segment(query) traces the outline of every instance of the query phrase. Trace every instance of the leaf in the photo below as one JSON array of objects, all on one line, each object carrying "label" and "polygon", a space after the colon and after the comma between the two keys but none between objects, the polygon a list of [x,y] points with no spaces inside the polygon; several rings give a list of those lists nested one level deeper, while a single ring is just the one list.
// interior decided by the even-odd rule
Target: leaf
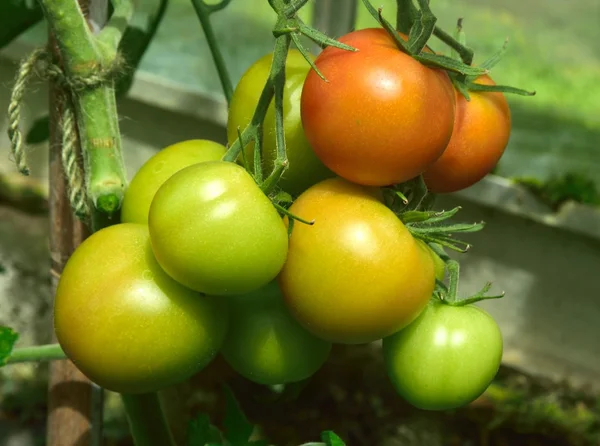
[{"label": "leaf", "polygon": [[321,434],[321,438],[324,443],[328,446],[345,446],[345,442],[338,436],[332,431],[325,431]]},{"label": "leaf", "polygon": [[42,117],[35,120],[28,132],[26,136],[26,144],[38,144],[47,141],[49,137],[49,116],[47,115]]},{"label": "leaf", "polygon": [[150,18],[145,30],[135,26],[129,26],[124,33],[119,46],[119,50],[125,59],[127,66],[127,73],[116,81],[116,92],[117,96],[123,96],[128,92],[132,85],[135,72],[139,66],[144,55],[159,26],[166,11],[167,4],[167,0],[160,0],[158,7],[154,14]]},{"label": "leaf", "polygon": [[40,21],[43,16],[42,11],[37,1],[27,0],[0,0],[0,49],[5,46],[33,25]]},{"label": "leaf", "polygon": [[230,442],[232,446],[246,446],[251,435],[254,429],[254,425],[249,422],[242,410],[231,389],[227,385],[224,388],[226,399],[226,411],[224,423],[225,429],[225,438]]},{"label": "leaf", "polygon": [[19,337],[18,333],[8,327],[0,326],[0,366],[6,364],[6,361],[11,354],[14,346]]},{"label": "leaf", "polygon": [[220,433],[216,427],[211,424],[208,415],[204,414],[200,414],[199,416],[189,422],[186,437],[186,446],[204,446],[208,444],[222,445],[222,441]]}]

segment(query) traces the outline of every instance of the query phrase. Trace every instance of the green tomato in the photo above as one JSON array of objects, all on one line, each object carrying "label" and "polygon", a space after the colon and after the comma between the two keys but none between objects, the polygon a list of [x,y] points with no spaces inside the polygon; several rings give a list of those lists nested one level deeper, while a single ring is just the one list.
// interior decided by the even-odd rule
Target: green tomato
[{"label": "green tomato", "polygon": [[151,205],[149,216],[149,224],[152,246],[158,262],[171,277],[193,290],[212,295],[233,295],[251,292],[264,286],[276,277],[285,262],[288,246],[287,230],[279,214],[248,172],[233,162],[213,161],[194,165],[177,172],[160,187]]},{"label": "green tomato", "polygon": [[121,222],[126,222],[147,224],[149,211],[152,200],[160,186],[175,173],[182,169],[191,165],[207,161],[217,161],[227,152],[225,146],[209,140],[188,140],[174,144],[163,149],[147,160],[135,175],[129,185],[124,198],[121,211]]},{"label": "green tomato", "polygon": [[[286,146],[289,165],[279,184],[285,191],[293,195],[298,195],[312,185],[334,175],[315,155],[305,136],[300,116],[300,99],[305,79],[311,67],[298,50],[290,50],[286,62],[286,77],[283,102]],[[272,61],[272,54],[267,54],[252,65],[245,73],[236,87],[230,104],[227,128],[228,139],[230,146],[238,137],[238,126],[242,131],[250,123],[269,73]],[[263,168],[266,173],[271,172],[276,154],[275,119],[274,105],[272,101],[264,121],[263,154]],[[254,143],[246,146],[245,151],[248,164],[253,167]]]},{"label": "green tomato", "polygon": [[87,377],[102,387],[119,393],[140,393],[153,392],[185,380],[205,367],[215,357],[223,342],[228,326],[228,311],[221,298],[203,296],[185,287],[168,277],[156,262],[151,249],[147,225],[127,223],[108,227],[93,234],[78,247],[69,259],[61,275],[56,293],[54,308],[54,325],[57,338],[65,353]]},{"label": "green tomato", "polygon": [[324,363],[328,357],[331,349],[331,343],[320,339],[306,331],[290,314],[283,301],[283,296],[277,282],[273,281],[265,287],[255,292],[239,296],[233,296],[229,298],[231,328],[221,351],[224,358],[236,372],[248,379],[263,385],[284,384],[303,380],[313,375]]},{"label": "green tomato", "polygon": [[492,317],[482,309],[474,305],[452,306],[433,300],[420,316],[408,327],[383,340],[383,353],[388,375],[399,394],[411,404],[420,409],[433,410],[444,410],[462,407],[473,401],[483,393],[495,376],[501,363],[503,347],[502,335],[498,326]]}]

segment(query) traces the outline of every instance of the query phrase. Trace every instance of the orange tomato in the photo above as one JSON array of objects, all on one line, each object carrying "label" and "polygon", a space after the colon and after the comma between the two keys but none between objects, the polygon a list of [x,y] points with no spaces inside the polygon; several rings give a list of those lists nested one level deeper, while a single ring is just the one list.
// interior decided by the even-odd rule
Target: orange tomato
[{"label": "orange tomato", "polygon": [[301,102],[302,121],[307,138],[316,154],[326,166],[343,178],[362,185],[381,186],[404,182],[419,175],[441,156],[450,139],[454,122],[455,102],[452,84],[446,72],[425,66],[398,49],[391,37],[381,28],[356,30],[344,36],[339,41],[357,48],[359,52],[351,52],[331,47],[326,48],[314,62],[328,81],[323,81],[314,70],[310,71],[305,81]]},{"label": "orange tomato", "polygon": [[[511,126],[511,118],[509,106],[503,93],[497,92],[470,92],[470,102],[456,90],[456,115],[453,133],[448,146],[441,157],[424,173],[424,179],[429,190],[435,193],[449,193],[464,189],[478,182],[490,172],[498,162],[503,154],[509,141]],[[494,81],[487,75],[478,78],[476,82],[485,85],[495,85]]]},{"label": "orange tomato", "polygon": [[354,344],[371,342],[392,334],[406,326],[416,318],[427,304],[434,289],[434,267],[431,255],[417,243],[403,223],[378,198],[376,192],[370,188],[350,183],[340,178],[333,178],[314,185],[301,195],[290,208],[291,213],[316,222],[311,226],[295,222],[291,235],[287,260],[279,276],[279,283],[290,312],[306,330],[321,338],[335,343]]}]

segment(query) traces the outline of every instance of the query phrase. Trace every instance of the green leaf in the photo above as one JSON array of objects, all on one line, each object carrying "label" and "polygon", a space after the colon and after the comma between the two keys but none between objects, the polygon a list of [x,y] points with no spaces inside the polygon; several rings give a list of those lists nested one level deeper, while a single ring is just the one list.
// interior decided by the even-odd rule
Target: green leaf
[{"label": "green leaf", "polygon": [[13,348],[19,337],[18,333],[8,327],[0,326],[0,366],[6,364],[6,361],[12,352]]},{"label": "green leaf", "polygon": [[49,138],[49,116],[47,115],[42,117],[35,120],[28,132],[26,138],[26,144],[38,144],[47,141]]},{"label": "green leaf", "polygon": [[43,16],[42,11],[37,1],[29,0],[0,0],[0,49],[5,46],[33,25],[40,21]]},{"label": "green leaf", "polygon": [[321,438],[324,443],[328,446],[345,446],[345,444],[343,440],[332,431],[325,431],[321,434]]},{"label": "green leaf", "polygon": [[200,414],[199,416],[189,422],[186,437],[186,446],[204,446],[209,444],[222,445],[222,440],[221,435],[217,428],[211,424],[208,415],[204,414]]},{"label": "green leaf", "polygon": [[226,411],[224,423],[225,429],[225,438],[230,442],[232,446],[246,446],[254,429],[254,425],[248,421],[232,391],[227,385],[224,388],[226,399]]},{"label": "green leaf", "polygon": [[475,67],[467,65],[460,61],[453,59],[450,57],[441,55],[425,53],[423,53],[414,56],[415,59],[426,65],[444,69],[453,72],[469,76],[477,76],[488,73],[486,69],[479,67]]},{"label": "green leaf", "polygon": [[167,0],[161,0],[154,14],[151,16],[145,29],[133,26],[129,26],[124,33],[119,46],[119,50],[125,59],[127,66],[126,74],[118,79],[116,83],[116,95],[123,96],[128,92],[132,85],[135,72],[139,66],[144,55],[159,26],[166,11],[167,4]]}]

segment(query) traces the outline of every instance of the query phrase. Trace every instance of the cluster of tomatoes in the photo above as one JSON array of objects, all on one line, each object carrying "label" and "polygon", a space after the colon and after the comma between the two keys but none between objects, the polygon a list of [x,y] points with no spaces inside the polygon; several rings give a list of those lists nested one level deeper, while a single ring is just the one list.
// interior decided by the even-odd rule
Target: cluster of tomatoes
[{"label": "cluster of tomatoes", "polygon": [[[227,148],[209,140],[186,141],[163,149],[144,164],[130,183],[122,208],[121,223],[96,232],[75,250],[61,276],[55,300],[55,330],[61,346],[84,374],[104,388],[125,393],[151,392],[179,382],[202,369],[220,352],[233,369],[250,380],[267,385],[291,383],[309,378],[324,364],[334,343],[359,344],[382,340],[387,371],[398,392],[415,406],[428,409],[448,409],[466,404],[481,394],[499,369],[503,341],[497,325],[487,313],[473,305],[451,305],[432,297],[437,280],[444,281],[445,263],[427,244],[414,237],[398,216],[383,203],[382,187],[404,182],[422,174],[429,189],[443,193],[472,185],[490,171],[506,146],[511,120],[502,93],[475,93],[468,102],[456,92],[446,72],[425,66],[400,50],[383,29],[365,29],[343,36],[340,41],[360,50],[353,53],[329,47],[314,61],[325,82],[296,50],[288,52],[284,98],[284,124],[289,164],[279,185],[296,198],[287,211],[312,225],[282,217],[245,167],[221,160]],[[251,120],[273,59],[269,54],[250,67],[237,86],[230,105],[228,135],[230,144]],[[270,109],[264,122],[262,161],[264,169],[271,169],[276,155],[274,110]],[[248,144],[243,157],[252,167],[254,144]]]}]

